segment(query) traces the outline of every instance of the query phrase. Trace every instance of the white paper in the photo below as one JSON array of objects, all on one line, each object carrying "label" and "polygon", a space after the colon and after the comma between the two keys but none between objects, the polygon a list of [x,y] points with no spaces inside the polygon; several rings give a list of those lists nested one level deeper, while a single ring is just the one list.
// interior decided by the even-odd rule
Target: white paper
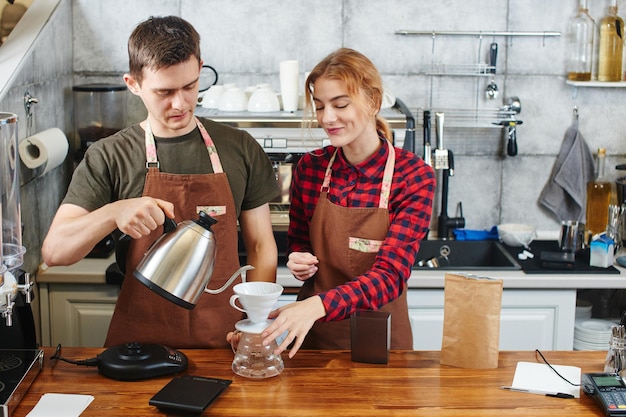
[{"label": "white paper", "polygon": [[[522,362],[518,362],[511,387],[515,389],[542,391],[553,393],[565,393],[573,395],[576,398],[580,398],[580,387],[572,385],[561,378],[547,365],[542,363]],[[551,365],[555,370],[566,379],[574,384],[580,384],[581,380],[581,368],[573,366]]]},{"label": "white paper", "polygon": [[66,394],[61,394],[49,393],[43,395],[35,406],[27,416],[28,417],[78,417],[89,405],[94,399],[94,397],[90,395]]}]

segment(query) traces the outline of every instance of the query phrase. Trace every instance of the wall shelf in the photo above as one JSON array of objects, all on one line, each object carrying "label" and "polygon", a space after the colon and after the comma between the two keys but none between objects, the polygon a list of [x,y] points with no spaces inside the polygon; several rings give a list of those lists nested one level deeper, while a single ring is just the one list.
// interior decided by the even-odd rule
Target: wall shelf
[{"label": "wall shelf", "polygon": [[576,81],[566,80],[566,84],[578,87],[601,88],[622,88],[626,87],[626,81],[611,82],[591,81]]}]

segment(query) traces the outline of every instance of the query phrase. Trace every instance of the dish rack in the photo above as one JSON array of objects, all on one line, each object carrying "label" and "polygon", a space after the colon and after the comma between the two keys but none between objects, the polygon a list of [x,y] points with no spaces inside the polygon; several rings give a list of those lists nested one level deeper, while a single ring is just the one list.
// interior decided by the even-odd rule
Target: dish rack
[{"label": "dish rack", "polygon": [[493,77],[497,68],[493,65],[489,65],[485,63],[469,64],[457,64],[431,63],[433,64],[426,65],[421,68],[421,71],[427,75],[468,76],[489,77],[487,76]]},{"label": "dish rack", "polygon": [[516,120],[517,111],[510,108],[510,106],[505,106],[500,108],[478,109],[450,109],[443,108],[423,109],[421,108],[417,110],[416,124],[423,127],[424,121],[423,110],[430,110],[431,118],[431,123],[436,113],[441,112],[445,114],[445,126],[451,128],[502,128],[504,122],[510,120]]},{"label": "dish rack", "polygon": [[[497,97],[498,89],[494,79],[506,73],[496,71],[496,63],[498,52],[497,37],[504,37],[508,39],[515,37],[542,37],[545,45],[545,39],[560,36],[560,32],[552,31],[536,31],[532,32],[516,31],[435,31],[397,30],[394,34],[404,36],[431,36],[431,62],[420,66],[419,72],[430,77],[429,109],[433,117],[436,112],[445,112],[446,126],[468,128],[499,128],[515,126],[523,123],[515,117],[521,110],[521,106],[510,105],[512,100],[520,101],[515,97],[509,98],[507,103],[503,107],[495,108],[484,108],[479,105],[481,97],[485,97],[485,92],[491,92],[490,100]],[[433,102],[434,79],[440,76],[476,77],[473,83],[473,92],[469,91],[465,101],[472,102],[473,108],[465,109],[437,109]],[[436,38],[444,36],[450,36],[473,37],[477,40],[476,61],[469,63],[447,63],[439,62],[436,58]],[[485,50],[484,40],[490,38],[488,63],[483,62]],[[418,109],[416,124],[423,125],[423,109]],[[481,77],[489,77],[491,81],[487,87]],[[445,95],[445,91],[438,90],[438,96],[449,99]],[[451,94],[456,98],[459,94],[459,90],[455,89]]]}]

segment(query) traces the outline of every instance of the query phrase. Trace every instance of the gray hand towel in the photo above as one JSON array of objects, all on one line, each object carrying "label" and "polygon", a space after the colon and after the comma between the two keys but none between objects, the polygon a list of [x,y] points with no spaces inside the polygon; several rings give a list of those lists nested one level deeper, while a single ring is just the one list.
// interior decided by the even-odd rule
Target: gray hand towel
[{"label": "gray hand towel", "polygon": [[586,203],[586,184],[595,178],[595,163],[593,155],[578,128],[577,120],[567,129],[561,147],[550,176],[539,197],[539,204],[548,210],[558,221],[569,220],[585,221]]}]

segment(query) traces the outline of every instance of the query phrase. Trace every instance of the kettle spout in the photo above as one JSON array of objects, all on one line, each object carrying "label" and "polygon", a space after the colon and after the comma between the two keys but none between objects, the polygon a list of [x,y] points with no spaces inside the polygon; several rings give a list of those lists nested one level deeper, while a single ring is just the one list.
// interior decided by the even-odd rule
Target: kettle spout
[{"label": "kettle spout", "polygon": [[223,286],[218,289],[214,290],[209,289],[205,287],[204,291],[210,294],[217,294],[222,292],[233,283],[233,282],[240,274],[242,277],[242,282],[246,282],[246,272],[255,268],[250,265],[246,265],[241,267],[231,275],[231,276]]}]

